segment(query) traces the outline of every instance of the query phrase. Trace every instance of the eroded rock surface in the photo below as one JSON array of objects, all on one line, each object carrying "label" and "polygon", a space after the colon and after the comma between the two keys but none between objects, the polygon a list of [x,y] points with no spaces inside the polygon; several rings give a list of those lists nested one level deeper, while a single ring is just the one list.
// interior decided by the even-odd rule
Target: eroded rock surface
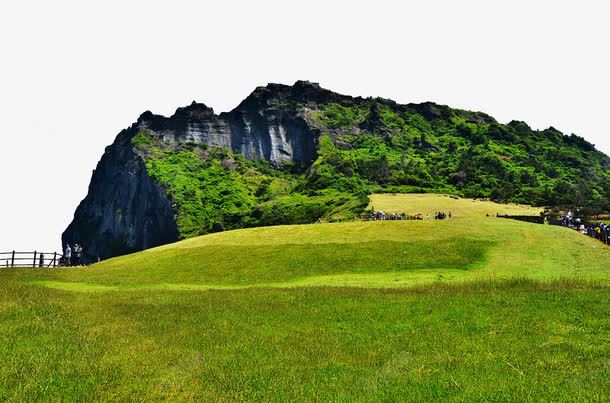
[{"label": "eroded rock surface", "polygon": [[252,159],[265,159],[278,166],[287,162],[311,163],[316,157],[316,147],[319,132],[295,112],[291,113],[282,107],[288,102],[320,102],[342,97],[309,82],[298,82],[293,86],[271,84],[266,87],[259,87],[236,108],[230,112],[216,115],[213,110],[203,104],[194,102],[188,106],[180,108],[170,117],[156,115],[149,111],[143,113],[134,125],[119,134],[112,145],[107,147],[93,175],[87,196],[78,207],[72,222],[62,235],[62,244],[79,242],[85,245],[87,260],[103,259],[176,241],[179,237],[172,202],[165,194],[164,190],[148,176],[142,156],[134,149],[131,139],[142,130],[168,143],[203,143],[210,146],[223,147]]}]

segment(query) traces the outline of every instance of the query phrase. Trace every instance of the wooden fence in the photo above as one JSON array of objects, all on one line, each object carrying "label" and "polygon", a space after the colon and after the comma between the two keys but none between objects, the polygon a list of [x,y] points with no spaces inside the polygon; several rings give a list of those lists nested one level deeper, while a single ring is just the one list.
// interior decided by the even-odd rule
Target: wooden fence
[{"label": "wooden fence", "polygon": [[55,267],[64,266],[64,260],[61,253],[53,252],[40,252],[36,251],[30,252],[25,252],[12,251],[8,252],[0,252],[0,268],[7,267],[37,267],[41,268],[46,267]]}]

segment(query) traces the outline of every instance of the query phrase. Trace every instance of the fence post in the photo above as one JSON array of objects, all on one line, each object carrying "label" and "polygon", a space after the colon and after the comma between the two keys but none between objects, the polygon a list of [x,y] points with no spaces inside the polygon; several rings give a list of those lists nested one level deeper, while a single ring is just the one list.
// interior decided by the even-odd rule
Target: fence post
[{"label": "fence post", "polygon": [[53,267],[56,267],[56,257],[57,253],[55,252],[54,251],[53,263]]},{"label": "fence post", "polygon": [[33,266],[31,267],[36,267],[36,257],[37,253],[38,252],[34,251]]},{"label": "fence post", "polygon": [[11,263],[11,267],[14,267],[15,251],[13,249],[12,254]]}]

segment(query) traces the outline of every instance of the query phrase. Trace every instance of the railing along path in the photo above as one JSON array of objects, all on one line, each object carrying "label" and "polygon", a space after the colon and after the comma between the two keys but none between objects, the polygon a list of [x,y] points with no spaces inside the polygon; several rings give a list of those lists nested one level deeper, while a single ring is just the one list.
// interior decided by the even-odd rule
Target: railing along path
[{"label": "railing along path", "polygon": [[12,251],[8,252],[0,252],[0,268],[7,267],[57,267],[64,266],[64,259],[61,253],[53,252],[37,252],[39,251],[27,252]]}]

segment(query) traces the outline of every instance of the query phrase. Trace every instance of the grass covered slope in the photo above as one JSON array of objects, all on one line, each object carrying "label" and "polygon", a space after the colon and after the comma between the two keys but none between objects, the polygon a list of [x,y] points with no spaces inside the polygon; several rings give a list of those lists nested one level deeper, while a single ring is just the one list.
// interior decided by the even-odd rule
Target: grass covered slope
[{"label": "grass covered slope", "polygon": [[251,161],[239,154],[234,154],[222,148],[212,147],[199,143],[173,144],[158,139],[148,130],[141,130],[131,140],[136,150],[144,159],[148,174],[163,187],[175,206],[177,224],[180,240],[225,229],[286,224],[302,224],[311,223],[321,218],[352,219],[366,206],[367,198],[365,189],[351,186],[349,181],[344,185],[340,179],[326,186],[311,186],[307,177],[303,173],[305,167],[287,163],[281,168],[271,166],[267,161]]},{"label": "grass covered slope", "polygon": [[487,215],[505,214],[510,215],[528,215],[537,216],[542,212],[542,208],[525,205],[512,203],[504,204],[500,204],[492,201],[460,198],[456,199],[447,195],[439,194],[372,194],[370,198],[369,208],[390,212],[413,214],[420,213],[424,215],[430,214],[432,215],[436,212],[452,213],[453,218],[481,218]]},{"label": "grass covered slope", "polygon": [[286,287],[318,285],[335,286],[390,287],[432,282],[438,280],[456,281],[478,279],[523,277],[548,280],[569,277],[588,279],[606,279],[610,260],[607,247],[596,241],[560,227],[552,227],[492,218],[474,220],[452,220],[441,222],[388,222],[331,224],[256,228],[210,235],[120,258],[111,259],[84,271],[74,272],[67,269],[45,274],[41,281],[48,281],[56,287],[77,285],[85,290],[95,286],[172,288],[181,287],[196,289],[261,286]]},{"label": "grass covered slope", "polygon": [[563,228],[485,217],[486,213],[505,208],[516,214],[532,210],[526,206],[505,206],[433,195],[372,196],[377,210],[416,212],[453,211],[454,218],[443,221],[361,222],[252,228],[212,234],[106,261],[84,269],[0,269],[0,399],[117,400],[199,399],[204,400],[467,400],[603,400],[610,386],[607,374],[610,249],[596,241]]},{"label": "grass covered slope", "polygon": [[434,282],[438,280],[454,281],[519,278],[546,280],[565,278],[607,280],[610,255],[607,247],[592,239],[561,227],[537,225],[485,216],[496,212],[514,214],[537,214],[539,210],[528,206],[499,204],[465,199],[456,200],[444,195],[424,194],[420,195],[373,195],[370,203],[380,210],[415,213],[452,212],[453,218],[449,220],[358,222],[253,228],[219,233],[194,238],[127,256],[107,260],[86,270],[75,272],[71,269],[57,270],[35,280],[53,287],[88,290],[115,288],[218,289],[252,287],[345,286],[374,287],[393,287]]}]

